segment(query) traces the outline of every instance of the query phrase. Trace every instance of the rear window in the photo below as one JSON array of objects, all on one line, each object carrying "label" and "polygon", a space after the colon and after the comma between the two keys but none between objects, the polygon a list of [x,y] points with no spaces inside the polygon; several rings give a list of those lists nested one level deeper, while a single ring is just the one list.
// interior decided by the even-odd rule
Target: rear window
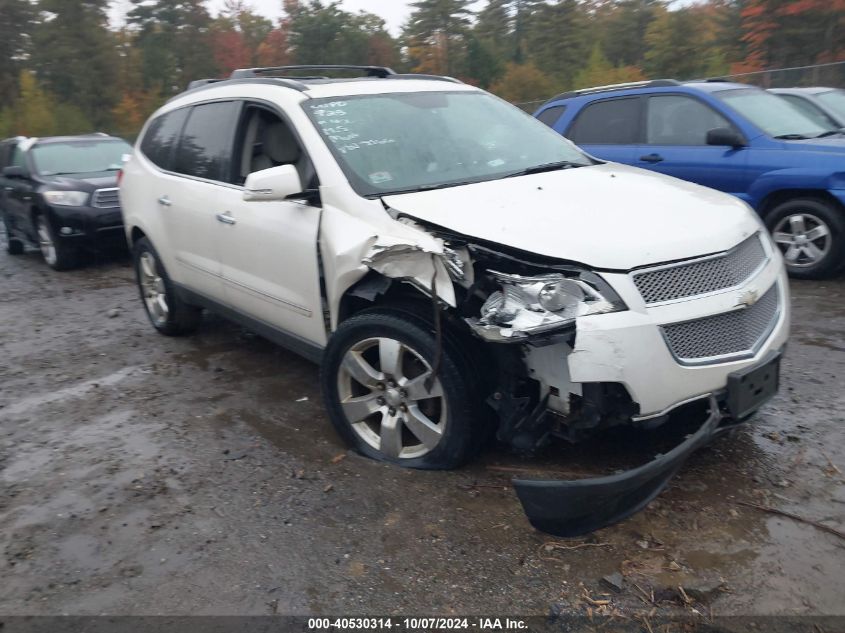
[{"label": "rear window", "polygon": [[154,119],[148,127],[140,146],[141,151],[149,160],[162,169],[170,169],[174,150],[180,133],[188,113],[188,109],[184,108],[166,113]]},{"label": "rear window", "polygon": [[184,127],[173,164],[173,171],[184,174],[217,181],[231,182],[230,159],[239,108],[238,102],[229,101],[203,104],[193,107],[187,122]]},{"label": "rear window", "polygon": [[566,135],[571,140],[577,144],[608,144],[627,145],[637,143],[640,113],[640,100],[636,98],[626,98],[600,101],[589,105],[580,113]]},{"label": "rear window", "polygon": [[557,106],[551,106],[540,113],[537,117],[537,119],[552,129],[564,112],[567,106],[559,105]]},{"label": "rear window", "polygon": [[31,151],[32,159],[36,172],[46,176],[96,173],[114,171],[118,171],[122,167],[123,156],[131,152],[131,146],[121,140],[102,141],[98,140],[77,140],[65,142],[51,142],[35,145]]}]

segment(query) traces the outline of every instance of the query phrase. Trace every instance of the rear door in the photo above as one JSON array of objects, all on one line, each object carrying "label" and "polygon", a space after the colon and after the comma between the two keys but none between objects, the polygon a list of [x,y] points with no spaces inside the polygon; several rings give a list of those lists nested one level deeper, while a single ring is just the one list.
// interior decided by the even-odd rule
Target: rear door
[{"label": "rear door", "polygon": [[170,161],[169,172],[160,182],[160,188],[149,194],[155,196],[161,210],[160,214],[175,262],[173,275],[177,282],[216,301],[224,301],[219,245],[222,225],[220,216],[240,200],[241,190],[231,179],[231,157],[240,104],[237,100],[202,103],[172,112],[184,121]]},{"label": "rear door", "polygon": [[26,173],[25,178],[4,178],[3,187],[3,206],[12,227],[20,232],[27,233],[34,238],[35,232],[30,210],[34,202],[34,185],[24,151],[18,145],[14,145],[9,152],[7,166],[15,166],[23,168]]},{"label": "rear door", "polygon": [[635,165],[734,194],[744,193],[751,182],[747,173],[748,149],[743,147],[737,148],[707,145],[706,138],[708,130],[719,128],[736,129],[728,119],[701,100],[686,94],[658,94],[645,97],[645,142],[637,148]]},{"label": "rear door", "polygon": [[637,96],[606,99],[595,101],[587,105],[577,114],[564,135],[589,153],[602,159],[633,165],[636,145],[640,144],[641,134],[641,98]]}]

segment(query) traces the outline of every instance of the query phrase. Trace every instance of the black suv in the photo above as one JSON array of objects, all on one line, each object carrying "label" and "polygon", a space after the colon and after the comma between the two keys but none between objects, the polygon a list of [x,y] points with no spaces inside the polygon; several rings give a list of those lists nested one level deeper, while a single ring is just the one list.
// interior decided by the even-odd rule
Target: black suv
[{"label": "black suv", "polygon": [[47,264],[57,270],[70,269],[76,264],[80,250],[124,242],[122,213],[119,205],[117,175],[125,155],[131,153],[131,147],[124,140],[99,133],[89,135],[37,138],[16,137],[0,142],[0,206],[8,240],[8,252],[14,255],[23,253],[26,241],[39,246]]}]

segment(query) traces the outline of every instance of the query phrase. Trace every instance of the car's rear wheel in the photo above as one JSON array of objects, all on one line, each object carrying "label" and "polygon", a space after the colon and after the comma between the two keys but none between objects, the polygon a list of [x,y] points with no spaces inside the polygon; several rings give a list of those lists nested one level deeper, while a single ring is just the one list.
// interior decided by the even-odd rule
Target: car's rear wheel
[{"label": "car's rear wheel", "polygon": [[766,217],[766,222],[775,242],[783,254],[788,271],[792,277],[814,279],[827,277],[837,272],[845,260],[845,221],[843,211],[830,202],[818,199],[807,198],[787,201],[774,208]]},{"label": "car's rear wheel", "polygon": [[395,463],[405,467],[425,469],[445,469],[457,467],[468,459],[482,444],[485,435],[479,431],[473,385],[469,379],[470,373],[452,339],[444,336],[438,365],[436,335],[425,322],[402,312],[372,310],[356,315],[342,323],[329,341],[321,369],[321,380],[324,398],[331,420],[341,436],[361,453],[372,458]]},{"label": "car's rear wheel", "polygon": [[77,265],[78,259],[77,250],[72,246],[57,238],[49,220],[43,214],[38,214],[35,219],[36,228],[39,245],[43,258],[48,265],[55,270],[60,271],[71,269]]},{"label": "car's rear wheel", "polygon": [[157,253],[147,238],[142,238],[134,244],[133,256],[140,295],[147,315],[151,323],[160,333],[170,336],[189,334],[197,329],[201,320],[201,308],[186,303],[178,295]]},{"label": "car's rear wheel", "polygon": [[3,214],[3,223],[5,231],[7,244],[6,245],[7,252],[12,255],[19,255],[24,254],[25,246],[23,241],[13,236],[13,232],[5,211]]}]

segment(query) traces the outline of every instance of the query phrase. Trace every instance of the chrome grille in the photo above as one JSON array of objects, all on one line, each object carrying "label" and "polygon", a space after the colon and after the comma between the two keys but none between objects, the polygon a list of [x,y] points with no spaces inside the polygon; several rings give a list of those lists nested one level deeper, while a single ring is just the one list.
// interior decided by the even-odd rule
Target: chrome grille
[{"label": "chrome grille", "polygon": [[634,273],[633,280],[647,304],[669,301],[735,287],[741,284],[765,263],[767,258],[758,233],[753,235],[725,253],[716,256],[685,263]]},{"label": "chrome grille", "polygon": [[118,188],[105,188],[103,189],[99,189],[94,192],[92,198],[92,206],[99,208],[112,208],[119,207]]},{"label": "chrome grille", "polygon": [[754,304],[747,308],[675,324],[661,326],[665,338],[673,355],[680,361],[692,364],[720,360],[724,357],[751,354],[762,344],[776,323],[779,313],[779,299],[777,282]]}]

